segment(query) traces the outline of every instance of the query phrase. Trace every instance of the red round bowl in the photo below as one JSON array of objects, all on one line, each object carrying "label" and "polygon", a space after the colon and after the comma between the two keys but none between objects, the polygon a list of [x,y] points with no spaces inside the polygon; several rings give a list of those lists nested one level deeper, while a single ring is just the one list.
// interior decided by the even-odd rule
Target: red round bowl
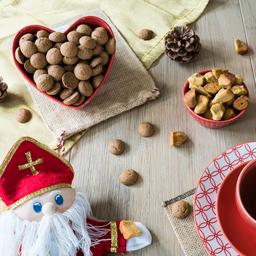
[{"label": "red round bowl", "polygon": [[236,199],[237,194],[236,189],[238,182],[238,180],[241,175],[243,171],[250,162],[248,163],[243,163],[239,165],[229,172],[224,179],[219,188],[217,193],[216,208],[217,220],[223,234],[230,246],[236,251],[238,255],[243,256],[255,256],[255,249],[256,243],[255,239],[247,239],[250,238],[254,238],[256,235],[256,229],[251,225],[247,223],[245,219],[241,214],[239,210],[240,206],[237,204]]},{"label": "red round bowl", "polygon": [[[15,51],[19,45],[19,41],[22,36],[27,33],[35,33],[40,30],[45,30],[51,33],[55,30],[39,25],[30,25],[23,28],[17,32],[14,38],[12,46],[12,52],[14,63],[17,68],[25,79],[29,82],[29,84],[35,88],[43,94],[52,100],[66,107],[78,110],[82,109],[85,106],[94,98],[101,88],[110,72],[115,58],[115,53],[111,55],[107,68],[104,73],[104,77],[98,86],[93,93],[89,98],[85,100],[85,102],[78,106],[70,106],[66,105],[59,99],[55,97],[49,95],[44,92],[40,91],[35,84],[32,78],[25,70],[22,65],[18,63],[15,57]],[[93,27],[99,26],[103,27],[107,30],[109,37],[114,37],[114,34],[111,28],[105,21],[98,17],[94,16],[84,16],[75,21],[68,29],[63,32],[66,34],[81,24],[87,24]]]},{"label": "red round bowl", "polygon": [[256,181],[256,160],[252,160],[244,167],[239,176],[238,179],[236,186],[236,203],[239,213],[246,223],[248,225],[256,231],[256,189],[255,185]]},{"label": "red round bowl", "polygon": [[[221,128],[227,126],[231,124],[240,118],[241,118],[242,114],[243,116],[247,110],[247,109],[241,111],[234,117],[227,120],[221,120],[219,121],[207,119],[197,114],[190,108],[185,104],[184,100],[183,101],[186,108],[186,109],[191,116],[201,125],[205,127],[214,129]],[[182,90],[182,94],[183,100],[185,95],[185,94],[189,89],[189,83],[187,80]],[[205,73],[212,71],[210,70],[204,70],[197,73],[200,73],[202,75],[207,74]],[[249,98],[249,93],[248,88],[244,85],[246,88],[248,92],[248,96]]]}]

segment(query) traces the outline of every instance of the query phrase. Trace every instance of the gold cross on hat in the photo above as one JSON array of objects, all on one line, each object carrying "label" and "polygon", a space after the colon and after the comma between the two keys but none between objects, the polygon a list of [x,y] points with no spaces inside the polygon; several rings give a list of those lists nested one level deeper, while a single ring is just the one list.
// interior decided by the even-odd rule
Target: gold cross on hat
[{"label": "gold cross on hat", "polygon": [[31,152],[26,152],[25,155],[28,162],[28,163],[21,165],[18,166],[19,170],[21,170],[30,169],[33,176],[38,174],[39,173],[36,169],[35,166],[39,164],[43,163],[43,159],[41,158],[36,159],[38,160],[33,161],[32,159]]}]

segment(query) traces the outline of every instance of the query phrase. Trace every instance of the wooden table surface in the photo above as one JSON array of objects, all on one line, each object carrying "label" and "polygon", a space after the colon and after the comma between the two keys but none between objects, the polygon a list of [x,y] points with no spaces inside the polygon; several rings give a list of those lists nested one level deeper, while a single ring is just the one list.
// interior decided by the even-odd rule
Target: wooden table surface
[{"label": "wooden table surface", "polygon": [[[186,65],[179,65],[164,56],[149,70],[161,91],[161,97],[157,100],[104,122],[91,129],[71,151],[70,159],[76,171],[76,185],[88,195],[95,216],[102,219],[115,219],[122,218],[138,220],[146,224],[153,233],[153,245],[130,255],[151,256],[158,256],[183,255],[169,223],[161,204],[163,200],[169,199],[196,186],[199,178],[204,168],[211,160],[215,156],[230,147],[237,144],[256,140],[255,135],[256,120],[255,115],[255,77],[256,59],[252,49],[248,55],[240,56],[234,52],[233,41],[237,38],[247,41],[253,49],[256,42],[256,7],[255,0],[211,0],[203,15],[193,26],[201,38],[202,48],[199,56],[194,62]],[[195,72],[214,67],[227,67],[231,72],[242,74],[249,89],[251,101],[248,113],[238,122],[222,129],[213,130],[202,127],[197,123],[185,112],[181,96],[181,89],[187,77]],[[128,168],[132,168],[140,172],[141,178],[138,184],[132,187],[126,187],[120,184],[118,178],[121,171]],[[173,130],[182,130],[190,137],[190,142],[179,148],[171,147],[169,143],[169,133]],[[122,156],[113,156],[107,151],[108,142],[115,138],[119,138],[127,143],[127,150]],[[141,138],[137,132],[138,123],[148,121],[156,125],[157,133],[151,138]]]}]

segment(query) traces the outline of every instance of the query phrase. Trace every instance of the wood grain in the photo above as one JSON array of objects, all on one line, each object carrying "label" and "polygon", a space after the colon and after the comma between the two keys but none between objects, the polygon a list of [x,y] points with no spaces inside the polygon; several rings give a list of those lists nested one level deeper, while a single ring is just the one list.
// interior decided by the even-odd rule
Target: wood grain
[{"label": "wood grain", "polygon": [[[245,1],[237,1],[215,0],[210,2],[204,14],[193,27],[201,37],[202,49],[196,61],[187,65],[180,65],[163,56],[150,70],[158,86],[161,90],[161,97],[157,100],[100,124],[93,128],[85,135],[77,146],[73,148],[70,158],[76,172],[75,185],[85,192],[90,199],[95,216],[102,219],[113,219],[124,218],[138,220],[146,224],[153,233],[154,239],[152,246],[130,255],[150,256],[162,255],[160,256],[183,255],[162,207],[161,202],[195,187],[204,168],[217,154],[234,145],[250,141],[255,141],[255,129],[256,125],[255,112],[255,82],[254,78],[255,58],[251,53],[245,56],[239,56],[234,51],[233,42],[236,37],[248,41],[252,46],[256,40],[255,26],[255,18],[256,8],[253,0]],[[251,103],[248,113],[238,122],[224,129],[213,130],[202,127],[198,124],[185,112],[181,97],[181,89],[187,77],[197,71],[219,66],[228,68],[231,72],[243,75],[250,92]],[[140,182],[135,186],[128,188],[120,184],[118,178],[121,171],[128,168],[132,168],[139,172],[141,176]],[[190,142],[179,148],[169,146],[169,134],[171,130],[181,130],[188,134]],[[122,156],[113,156],[107,151],[108,142],[116,137],[127,143],[127,150]],[[137,132],[137,125],[143,121],[149,121],[156,125],[157,133],[151,138],[141,138]]]}]

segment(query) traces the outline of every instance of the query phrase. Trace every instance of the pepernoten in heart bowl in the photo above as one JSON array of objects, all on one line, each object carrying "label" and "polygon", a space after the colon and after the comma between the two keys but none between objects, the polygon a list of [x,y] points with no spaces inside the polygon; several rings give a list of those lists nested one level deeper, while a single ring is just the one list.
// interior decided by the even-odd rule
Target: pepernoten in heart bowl
[{"label": "pepernoten in heart bowl", "polygon": [[[76,63],[72,64],[63,63],[65,55],[59,64],[47,63],[43,69],[45,70],[52,64],[51,66],[62,66],[56,68],[63,70],[62,76],[61,80],[54,78],[54,85],[56,90],[53,89],[49,90],[40,90],[34,80],[33,75],[34,72],[33,67],[30,73],[26,71],[23,65],[26,60],[31,60],[31,57],[25,57],[18,48],[21,37],[27,34],[36,34],[38,31],[43,30],[51,34],[55,30],[39,25],[33,25],[27,26],[18,31],[13,40],[12,51],[13,58],[15,65],[22,75],[28,82],[28,83],[50,99],[66,107],[78,110],[83,108],[85,106],[94,98],[101,88],[110,72],[115,58],[115,41],[113,32],[109,25],[103,20],[95,16],[84,16],[75,21],[64,33],[66,35],[71,31],[75,30],[80,25],[85,24],[90,26],[94,30],[99,27],[103,28],[107,31],[108,42],[112,41],[110,46],[106,43],[95,40],[98,51],[97,53],[95,45],[90,45],[85,47],[92,56],[87,58],[87,55],[83,55],[83,59],[78,58]],[[81,76],[81,80],[74,75],[74,68],[77,63],[82,65],[87,67],[90,66],[92,74],[87,80],[85,76]],[[84,37],[83,43],[88,43],[88,34],[81,34],[81,37]],[[73,43],[84,49],[81,41],[73,42]],[[17,61],[17,52],[22,55],[22,60]],[[73,61],[77,56],[67,57],[67,61]],[[57,43],[55,40],[51,49],[56,48]],[[71,70],[65,69],[63,71],[64,65],[71,67]],[[91,61],[97,57],[101,57],[96,60],[94,60],[93,66]],[[38,56],[47,53],[45,52],[39,52]],[[47,76],[48,70],[41,74]],[[100,78],[94,83],[94,81],[96,76]],[[64,73],[66,79],[63,84],[63,79]],[[79,86],[82,80],[81,91]],[[69,42],[66,39],[63,44]],[[42,85],[47,87],[47,83]],[[103,51],[105,55],[101,56]],[[52,84],[52,76],[50,80]],[[70,86],[69,85],[69,81],[71,81]],[[64,89],[65,92],[61,94]],[[91,41],[89,43],[95,43]],[[107,52],[110,53],[106,55]]]}]

